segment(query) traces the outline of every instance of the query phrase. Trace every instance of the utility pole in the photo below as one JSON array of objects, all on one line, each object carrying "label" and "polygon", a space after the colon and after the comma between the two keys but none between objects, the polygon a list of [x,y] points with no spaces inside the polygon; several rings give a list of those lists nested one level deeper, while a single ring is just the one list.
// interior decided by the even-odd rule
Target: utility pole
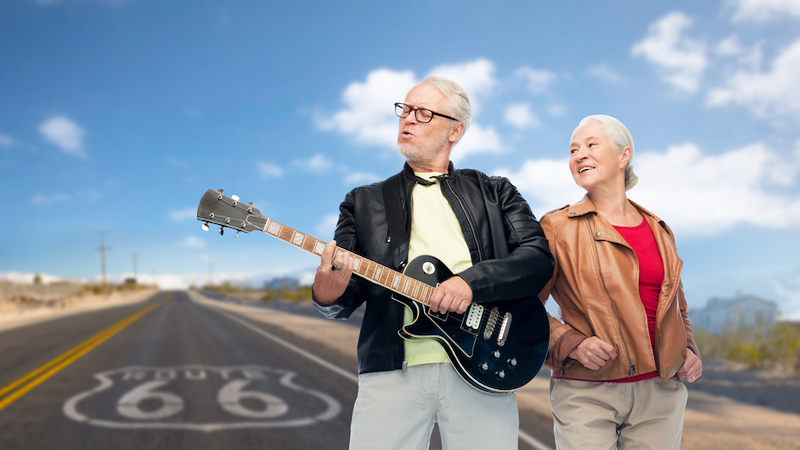
[{"label": "utility pole", "polygon": [[104,241],[104,233],[100,231],[101,241],[101,245],[99,249],[98,249],[101,253],[102,277],[102,284],[105,288],[106,282],[106,261],[105,254],[106,250],[111,250],[105,246]]}]

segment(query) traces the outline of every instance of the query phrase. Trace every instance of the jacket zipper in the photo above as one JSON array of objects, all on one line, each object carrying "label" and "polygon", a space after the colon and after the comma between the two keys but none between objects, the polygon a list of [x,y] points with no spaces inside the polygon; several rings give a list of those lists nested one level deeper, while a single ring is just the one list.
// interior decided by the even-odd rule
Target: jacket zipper
[{"label": "jacket zipper", "polygon": [[629,377],[632,377],[636,372],[636,368],[635,364],[631,359],[629,349],[625,338],[622,329],[616,308],[612,300],[609,292],[606,286],[604,276],[603,278],[602,269],[600,263],[599,252],[597,248],[597,244],[594,238],[594,232],[588,217],[586,217],[587,225],[589,226],[590,236],[594,245],[597,260],[598,268],[602,283],[612,309],[626,353],[629,364]]},{"label": "jacket zipper", "polygon": [[449,182],[450,176],[446,175],[441,177],[443,184],[447,186],[449,190],[453,195],[458,203],[465,217],[470,230],[472,234],[479,257],[479,261],[483,261],[484,259],[479,241],[475,232],[475,228],[465,207],[462,201],[451,185],[450,180]]}]

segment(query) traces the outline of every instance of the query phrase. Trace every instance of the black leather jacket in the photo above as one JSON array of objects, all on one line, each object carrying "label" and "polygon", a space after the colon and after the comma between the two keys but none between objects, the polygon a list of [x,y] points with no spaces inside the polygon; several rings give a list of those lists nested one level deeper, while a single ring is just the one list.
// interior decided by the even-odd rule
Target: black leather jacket
[{"label": "black leather jacket", "polygon": [[[458,274],[466,281],[472,290],[474,302],[483,303],[527,297],[533,297],[532,301],[539,301],[536,297],[553,273],[554,261],[542,229],[525,201],[507,178],[490,177],[476,170],[454,170],[451,162],[448,174],[439,177],[442,191],[455,213],[471,255],[473,266]],[[366,307],[358,341],[358,373],[398,369],[404,366],[404,344],[397,331],[403,326],[404,305],[392,299],[389,290],[354,275],[345,293],[329,307],[314,302],[318,310],[329,319],[346,319],[364,302]],[[382,187],[383,182],[356,188],[349,192],[340,206],[340,215],[334,237],[337,245],[388,267],[395,267],[384,206]],[[407,223],[406,230],[410,230],[409,199],[417,178],[406,163],[402,172],[402,202]]]}]

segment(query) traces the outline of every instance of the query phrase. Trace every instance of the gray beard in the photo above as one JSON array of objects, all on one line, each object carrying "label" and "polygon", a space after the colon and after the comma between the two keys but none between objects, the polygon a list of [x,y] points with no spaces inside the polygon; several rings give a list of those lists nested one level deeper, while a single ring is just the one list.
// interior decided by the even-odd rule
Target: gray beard
[{"label": "gray beard", "polygon": [[444,148],[448,138],[448,133],[443,133],[439,141],[433,141],[417,145],[407,144],[398,144],[398,148],[401,154],[410,162],[421,165],[425,164],[434,160]]}]

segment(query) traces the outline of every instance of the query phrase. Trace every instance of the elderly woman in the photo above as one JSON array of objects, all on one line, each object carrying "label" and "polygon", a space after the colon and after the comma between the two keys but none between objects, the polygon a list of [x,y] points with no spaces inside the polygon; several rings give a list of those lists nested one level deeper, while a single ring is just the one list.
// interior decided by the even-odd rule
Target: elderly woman
[{"label": "elderly woman", "polygon": [[679,449],[687,391],[680,378],[692,383],[702,375],[702,365],[689,321],[680,275],[682,263],[677,253],[672,231],[660,218],[627,198],[626,193],[638,180],[632,169],[634,147],[631,135],[622,123],[610,116],[594,115],[582,120],[571,136],[569,168],[576,183],[586,190],[586,195],[577,203],[549,213],[540,220],[556,262],[553,276],[540,295],[543,301],[551,295],[560,307],[563,322],[550,317],[551,338],[547,364],[553,370],[550,392],[556,442],[559,449]]}]

